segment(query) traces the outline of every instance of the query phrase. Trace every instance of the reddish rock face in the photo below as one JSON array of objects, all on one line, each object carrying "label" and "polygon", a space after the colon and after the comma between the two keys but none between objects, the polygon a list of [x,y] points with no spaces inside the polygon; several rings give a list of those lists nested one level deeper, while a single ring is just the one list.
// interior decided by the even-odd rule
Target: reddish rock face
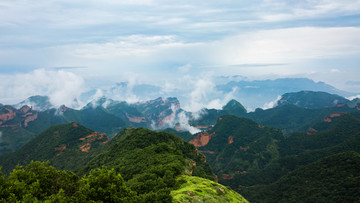
[{"label": "reddish rock face", "polygon": [[38,117],[38,113],[36,113],[32,115],[25,118],[24,123],[24,127],[27,127],[29,122],[36,120]]},{"label": "reddish rock face", "polygon": [[229,136],[231,137],[228,137],[228,144],[232,144],[234,142],[233,137]]},{"label": "reddish rock face", "polygon": [[338,117],[339,117],[343,114],[339,113],[334,113],[330,115],[331,118]]},{"label": "reddish rock face", "polygon": [[307,132],[308,135],[310,135],[316,132],[317,132],[317,130],[311,127],[310,127]]},{"label": "reddish rock face", "polygon": [[26,113],[30,110],[32,109],[28,106],[26,104],[25,106],[21,107],[20,111],[25,114]]},{"label": "reddish rock face", "polygon": [[139,123],[146,122],[146,118],[144,117],[139,117],[131,115],[127,113],[126,114],[126,115],[129,121],[135,123]]},{"label": "reddish rock face", "polygon": [[102,141],[100,144],[103,144],[108,142],[109,141],[109,137],[105,134],[101,133],[94,132],[96,133],[93,133],[81,138],[78,139],[81,141],[86,143],[81,146],[80,145],[80,150],[84,152],[88,152],[91,148],[93,142],[97,140]]},{"label": "reddish rock face", "polygon": [[88,152],[90,150],[91,146],[91,144],[89,143],[87,143],[85,144],[81,146],[80,145],[80,150],[84,152]]},{"label": "reddish rock face", "polygon": [[[0,116],[0,127],[19,127],[24,126],[22,127],[27,127],[29,122],[36,120],[38,117],[38,113],[33,111],[32,110],[31,108],[25,105],[18,110],[10,107],[4,107],[0,108],[1,111],[6,113],[1,113]],[[20,118],[18,122],[14,124],[8,125],[1,125],[3,124],[7,121],[15,119],[16,118]]]},{"label": "reddish rock face", "polygon": [[13,118],[17,115],[16,114],[13,110],[9,108],[5,108],[7,112],[7,113],[0,114],[0,119],[2,122],[3,123],[9,120],[15,119]]},{"label": "reddish rock face", "polygon": [[223,174],[222,177],[224,179],[232,179],[235,177],[227,174]]},{"label": "reddish rock face", "polygon": [[323,121],[326,122],[332,122],[332,118],[339,117],[343,115],[343,113],[333,113],[329,115],[330,116],[325,117]]},{"label": "reddish rock face", "polygon": [[215,132],[211,134],[207,133],[208,132],[204,132],[200,134],[193,139],[194,140],[189,141],[189,143],[194,144],[195,148],[196,147],[206,146],[209,142],[212,136],[215,136]]},{"label": "reddish rock face", "polygon": [[214,151],[207,150],[203,151],[199,151],[202,153],[215,154],[217,152]]}]

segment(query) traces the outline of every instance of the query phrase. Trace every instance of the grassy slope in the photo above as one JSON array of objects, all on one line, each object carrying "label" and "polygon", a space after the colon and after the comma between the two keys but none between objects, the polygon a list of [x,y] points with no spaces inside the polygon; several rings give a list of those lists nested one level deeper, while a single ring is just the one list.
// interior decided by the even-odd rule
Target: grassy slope
[{"label": "grassy slope", "polygon": [[207,179],[202,178],[193,176],[182,175],[177,178],[177,183],[179,184],[178,189],[171,191],[171,195],[174,202],[220,202],[218,203],[225,202],[232,202],[247,203],[248,201],[239,194],[228,188],[220,184],[214,182]]}]

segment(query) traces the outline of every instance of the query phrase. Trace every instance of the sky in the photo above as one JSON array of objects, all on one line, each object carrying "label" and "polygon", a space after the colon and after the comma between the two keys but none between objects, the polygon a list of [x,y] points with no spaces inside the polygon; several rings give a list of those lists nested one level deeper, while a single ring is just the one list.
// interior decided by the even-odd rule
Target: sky
[{"label": "sky", "polygon": [[214,88],[214,82],[208,82],[219,76],[241,75],[248,80],[255,80],[294,77],[303,77],[325,82],[340,89],[356,93],[360,93],[360,0],[283,0],[225,0],[219,1],[199,0],[195,1],[183,0],[58,0],[0,0],[0,103],[17,103],[32,95],[38,94],[51,96],[53,102],[69,104],[82,93],[94,89],[105,88],[124,81],[130,84],[153,84],[164,87],[165,91],[184,87],[191,88],[195,85],[194,91],[188,96],[193,98],[200,87]]}]

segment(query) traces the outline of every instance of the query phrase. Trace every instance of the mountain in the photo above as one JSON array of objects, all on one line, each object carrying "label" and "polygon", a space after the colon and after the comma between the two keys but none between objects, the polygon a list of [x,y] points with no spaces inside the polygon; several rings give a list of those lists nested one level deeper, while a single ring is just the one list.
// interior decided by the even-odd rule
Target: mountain
[{"label": "mountain", "polygon": [[44,96],[36,95],[37,96],[32,96],[23,101],[19,103],[14,105],[14,107],[18,109],[26,105],[27,106],[31,107],[33,110],[40,111],[45,111],[50,109],[54,107],[53,106],[50,101],[50,99],[48,96]]},{"label": "mountain", "polygon": [[59,169],[73,169],[84,165],[91,157],[95,155],[96,149],[109,141],[109,137],[105,134],[96,132],[76,123],[65,124],[55,125],[49,128],[37,136],[15,152],[5,154],[0,157],[0,163],[3,167],[4,172],[9,173],[17,164],[26,165],[33,161],[51,161],[52,165]]},{"label": "mountain", "polygon": [[263,127],[251,120],[244,118],[240,118],[233,116],[226,115],[219,118],[215,126],[207,132],[199,133],[190,143],[194,144],[198,149],[198,150],[206,155],[208,162],[218,177],[220,182],[233,179],[236,176],[242,174],[251,173],[265,168],[275,159],[279,157],[278,145],[284,138],[280,130],[269,127]]},{"label": "mountain", "polygon": [[[327,202],[358,202],[360,199],[359,187],[360,181],[360,154],[356,152],[344,152],[327,157],[308,165],[299,168],[286,175],[277,181],[269,185],[263,186],[256,186],[251,189],[252,193],[248,197],[255,202]],[[244,189],[246,194],[248,189]]]},{"label": "mountain", "polygon": [[[212,109],[203,109],[199,112],[190,114],[190,119],[189,121],[190,125],[197,127],[198,129],[207,130],[211,128],[215,125],[218,118],[224,115],[234,115],[240,117],[248,118],[264,126],[269,126],[277,128],[283,131],[285,135],[289,135],[294,132],[306,132],[311,126],[339,113],[355,112],[360,110],[360,104],[356,101],[350,101],[340,96],[319,92],[300,92],[298,93],[288,93],[283,95],[283,98],[291,98],[288,100],[283,100],[282,104],[272,108],[264,110],[259,108],[252,112],[247,112],[241,104],[235,100],[229,101],[227,105],[224,106],[222,110]],[[316,95],[310,97],[313,101],[312,106],[318,106],[318,108],[307,108],[307,106],[299,105],[308,101],[307,96],[300,96],[303,95]],[[336,99],[345,103],[340,103],[327,107],[327,104],[332,104]],[[300,102],[292,102],[296,97],[296,101],[302,101]],[[313,98],[321,98],[322,99],[316,100]]]},{"label": "mountain", "polygon": [[62,118],[54,116],[56,110],[48,110],[43,112],[35,111],[30,107],[25,105],[18,109],[14,108],[13,106],[0,104],[0,130],[1,134],[0,145],[0,154],[7,152],[16,150],[34,137],[43,130],[52,125],[58,123],[64,122]]},{"label": "mountain", "polygon": [[217,119],[222,116],[225,115],[233,115],[241,117],[246,115],[247,112],[244,106],[237,101],[235,100],[231,100],[224,106],[223,106],[221,110],[215,109],[207,109],[205,108],[196,113],[190,113],[190,119],[189,121],[190,125],[194,126],[199,129],[207,129],[216,123]]},{"label": "mountain", "polygon": [[99,132],[103,132],[112,136],[117,132],[122,129],[131,125],[128,122],[118,117],[110,112],[106,109],[101,106],[94,108],[85,108],[81,110],[77,110],[73,109],[63,106],[61,106],[57,111],[58,116],[62,117],[67,122],[76,122]]},{"label": "mountain", "polygon": [[278,96],[282,95],[289,92],[310,91],[320,91],[338,95],[346,97],[355,95],[353,93],[345,92],[323,82],[315,82],[312,80],[305,78],[280,78],[282,79],[268,80],[260,80],[248,81],[244,80],[236,81],[232,81],[225,84],[220,84],[215,87],[220,91],[225,93],[232,93],[234,99],[239,101],[249,109],[255,109],[264,106],[264,104],[276,100]]},{"label": "mountain", "polygon": [[[4,170],[8,172],[18,163],[25,163],[31,160],[48,160],[59,168],[73,171],[85,178],[97,177],[97,182],[113,173],[121,174],[121,177],[129,191],[136,191],[135,202],[167,202],[180,199],[226,201],[247,202],[242,196],[214,182],[215,177],[206,161],[204,156],[192,145],[169,133],[152,131],[144,128],[132,128],[124,129],[109,141],[106,135],[97,133],[78,124],[73,123],[63,125],[53,126],[17,151],[0,157],[0,165],[4,166]],[[84,198],[93,197],[99,190],[95,190]],[[109,174],[101,177],[102,173]],[[206,178],[196,178],[195,176]]]},{"label": "mountain", "polygon": [[[271,199],[273,195],[281,197],[285,197],[288,193],[276,189],[276,194],[269,194],[273,184],[278,186],[286,182],[285,179],[288,174],[290,177],[292,172],[313,163],[321,160],[328,156],[350,151],[360,152],[360,119],[359,112],[352,112],[350,113],[344,113],[332,114],[321,122],[310,127],[308,132],[304,133],[294,133],[288,136],[283,136],[280,131],[270,127],[264,127],[248,119],[231,116],[224,116],[220,117],[215,126],[209,131],[200,133],[191,141],[199,150],[205,154],[208,162],[218,176],[221,184],[227,185],[240,192],[248,199],[253,202],[273,202]],[[359,181],[355,178],[355,184],[345,185],[341,183],[335,190],[341,191],[348,189],[352,192],[352,196],[356,196],[355,192]],[[295,196],[301,197],[302,194],[307,194],[306,188],[294,190],[289,192]],[[329,188],[323,188],[322,184],[312,185],[315,191],[327,192]],[[313,170],[317,173],[326,173],[327,170],[332,170],[330,165],[330,168],[322,167],[322,170]],[[346,170],[339,169],[342,177],[344,178],[348,177]],[[327,202],[332,200],[322,196]],[[306,187],[305,183],[297,183],[304,184],[300,187]],[[302,179],[294,179],[300,181]]]},{"label": "mountain", "polygon": [[129,127],[144,127],[152,129],[164,129],[168,127],[174,127],[179,120],[179,115],[183,112],[180,108],[180,102],[175,98],[158,98],[153,100],[131,104],[116,101],[103,97],[95,100],[89,103],[83,108],[78,110],[67,107],[63,105],[58,108],[45,109],[49,107],[45,101],[49,101],[47,97],[34,96],[26,100],[33,102],[38,101],[38,105],[45,111],[38,111],[26,105],[19,108],[7,105],[0,105],[0,130],[1,134],[0,145],[0,154],[5,152],[14,151],[50,126],[56,124],[62,124],[71,122],[75,122],[97,131],[105,133],[112,137],[120,130]]},{"label": "mountain", "polygon": [[300,107],[304,108],[315,109],[332,107],[339,106],[337,107],[343,106],[349,103],[350,102],[349,100],[337,95],[324,92],[304,91],[299,91],[301,92],[289,93],[283,94],[280,99],[277,103],[277,107],[278,106],[289,104],[293,104]]}]

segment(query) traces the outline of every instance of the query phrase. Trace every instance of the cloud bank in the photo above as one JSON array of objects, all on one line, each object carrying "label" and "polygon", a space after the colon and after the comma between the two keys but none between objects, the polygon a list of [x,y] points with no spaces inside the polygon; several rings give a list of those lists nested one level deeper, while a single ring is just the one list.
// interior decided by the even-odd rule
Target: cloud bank
[{"label": "cloud bank", "polygon": [[31,96],[38,95],[46,95],[50,97],[50,101],[53,105],[57,107],[64,104],[69,107],[79,107],[76,100],[84,90],[84,79],[73,73],[61,70],[57,71],[50,71],[42,69],[38,69],[29,73],[10,75],[0,75],[0,102],[7,104],[14,104],[19,102],[19,99],[25,99]]}]

